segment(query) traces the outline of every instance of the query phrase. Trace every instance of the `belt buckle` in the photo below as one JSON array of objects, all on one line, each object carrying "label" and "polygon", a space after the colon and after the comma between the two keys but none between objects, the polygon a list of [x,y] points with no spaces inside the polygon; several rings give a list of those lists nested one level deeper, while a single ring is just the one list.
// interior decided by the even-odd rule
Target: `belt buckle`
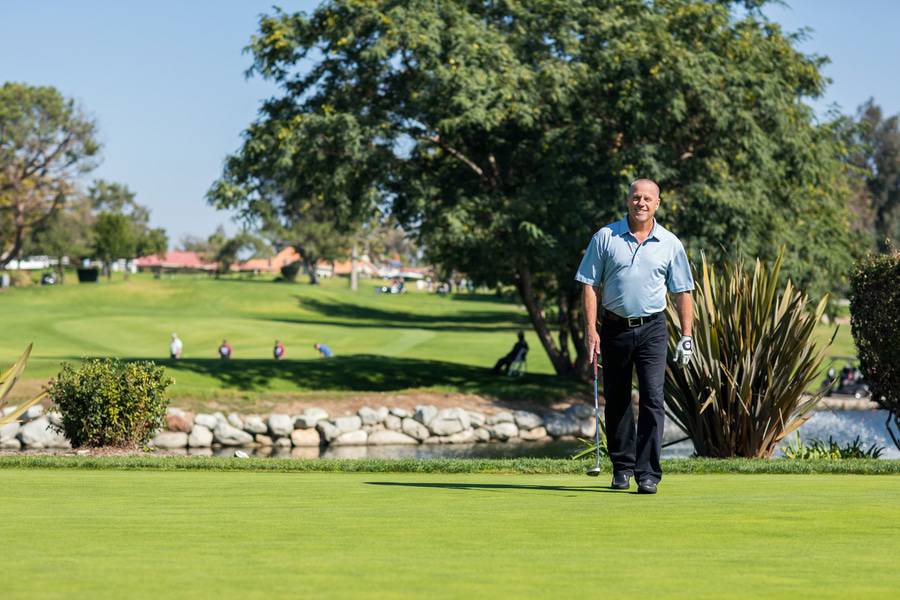
[{"label": "belt buckle", "polygon": [[627,319],[628,327],[633,328],[641,325],[642,318],[640,317],[628,317]]}]

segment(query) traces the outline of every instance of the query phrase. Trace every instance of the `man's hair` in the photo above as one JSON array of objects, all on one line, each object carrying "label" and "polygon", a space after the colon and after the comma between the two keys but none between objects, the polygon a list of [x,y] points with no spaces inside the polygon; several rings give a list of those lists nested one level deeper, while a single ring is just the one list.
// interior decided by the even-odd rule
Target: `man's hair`
[{"label": "man's hair", "polygon": [[520,331],[517,335],[520,340],[524,339],[525,334],[523,333],[525,332]]},{"label": "man's hair", "polygon": [[647,178],[638,178],[631,182],[629,189],[629,197],[634,193],[634,189],[637,184],[642,182],[646,182],[650,183],[654,185],[657,191],[657,197],[661,196],[660,195],[660,188],[658,184],[654,180]]}]

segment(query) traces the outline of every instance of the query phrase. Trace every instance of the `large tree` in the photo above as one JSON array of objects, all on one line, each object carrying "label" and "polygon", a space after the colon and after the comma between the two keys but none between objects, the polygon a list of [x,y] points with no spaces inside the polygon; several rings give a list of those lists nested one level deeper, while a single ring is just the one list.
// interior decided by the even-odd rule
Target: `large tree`
[{"label": "large tree", "polygon": [[843,272],[849,253],[844,129],[831,123],[817,124],[803,98],[820,95],[825,82],[819,71],[823,59],[797,52],[796,39],[762,16],[762,1],[638,0],[525,0],[517,2],[325,1],[310,15],[277,12],[261,18],[259,34],[252,39],[253,72],[278,83],[282,93],[267,102],[211,195],[221,205],[254,210],[273,201],[246,174],[289,173],[290,197],[345,211],[382,201],[419,236],[432,260],[484,282],[514,284],[556,372],[583,372],[586,360],[574,272],[592,232],[622,215],[629,180],[651,176],[663,187],[661,220],[682,237],[691,252],[704,249],[713,259],[739,253],[772,258],[783,244],[787,249],[785,271],[805,288],[823,286]]},{"label": "large tree", "polygon": [[94,222],[96,218],[92,211],[90,202],[85,198],[67,201],[63,208],[54,212],[32,236],[29,244],[24,250],[29,253],[45,254],[57,258],[57,271],[60,283],[64,281],[64,258],[77,259],[83,257],[90,256],[93,250]]},{"label": "large tree", "polygon": [[900,242],[900,115],[885,117],[880,106],[871,99],[858,108],[856,133],[857,137],[856,153],[851,161],[864,171],[864,181],[860,190],[859,199],[864,210],[870,214],[871,219],[868,223],[879,250],[885,253],[892,244],[896,248]]},{"label": "large tree", "polygon": [[76,106],[74,100],[64,98],[59,91],[51,87],[36,87],[18,83],[5,83],[0,88],[0,268],[17,257],[30,232],[44,224],[73,192],[77,178],[94,167],[99,145],[96,139],[96,124]]}]

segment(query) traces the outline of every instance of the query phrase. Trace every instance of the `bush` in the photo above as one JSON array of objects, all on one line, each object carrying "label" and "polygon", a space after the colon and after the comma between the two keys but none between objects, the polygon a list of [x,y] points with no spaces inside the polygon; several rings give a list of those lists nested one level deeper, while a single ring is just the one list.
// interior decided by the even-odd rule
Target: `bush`
[{"label": "bush", "polygon": [[896,429],[900,432],[900,252],[895,251],[889,254],[870,255],[857,262],[850,276],[851,292],[851,329],[858,350],[861,369],[869,385],[874,401],[890,413],[887,425],[888,432],[896,446],[900,449],[900,436],[891,429],[891,419]]},{"label": "bush", "polygon": [[281,274],[285,281],[290,282],[295,282],[297,278],[301,268],[302,264],[300,261],[293,261],[295,262],[288,263],[282,266],[280,270]]},{"label": "bush", "polygon": [[114,359],[92,359],[84,362],[77,370],[66,362],[55,380],[51,381],[49,394],[62,416],[61,430],[75,447],[90,446],[138,447],[146,443],[163,424],[168,401],[165,397],[165,388],[173,382],[165,377],[163,368],[151,362],[124,362]]},{"label": "bush", "polygon": [[668,413],[691,439],[698,455],[719,458],[739,456],[761,458],[771,456],[778,442],[805,422],[808,413],[821,398],[821,393],[807,396],[805,391],[816,377],[826,348],[815,348],[812,335],[827,303],[827,295],[815,307],[811,307],[807,298],[788,281],[782,288],[778,283],[783,252],[770,267],[757,259],[753,272],[747,272],[742,261],[722,265],[719,272],[703,258],[702,273],[697,277],[698,287],[694,294],[694,335],[695,349],[692,361],[683,369],[674,362],[675,343],[679,338],[674,307],[670,305],[667,314],[670,336],[665,386]]},{"label": "bush", "polygon": [[859,436],[842,446],[829,435],[827,442],[819,439],[812,439],[808,444],[804,444],[797,432],[794,440],[790,441],[784,449],[785,457],[790,460],[836,460],[859,459],[878,459],[884,453],[884,448],[873,443],[866,449]]},{"label": "bush", "polygon": [[21,270],[11,270],[6,272],[10,278],[10,287],[27,287],[35,284],[30,272]]}]

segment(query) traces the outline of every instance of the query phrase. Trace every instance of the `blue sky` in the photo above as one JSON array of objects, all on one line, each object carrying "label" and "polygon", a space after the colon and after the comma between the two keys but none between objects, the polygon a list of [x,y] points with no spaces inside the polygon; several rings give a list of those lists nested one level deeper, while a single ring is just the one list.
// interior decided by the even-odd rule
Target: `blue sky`
[{"label": "blue sky", "polygon": [[[270,12],[274,0],[156,0],[152,2],[101,0],[0,0],[0,81],[19,81],[34,85],[52,85],[79,102],[99,123],[103,145],[103,162],[91,176],[127,183],[138,195],[138,201],[150,207],[152,225],[166,227],[174,246],[184,234],[207,235],[222,223],[231,231],[230,216],[207,206],[203,195],[220,172],[225,155],[239,148],[241,130],[253,120],[261,100],[275,93],[274,87],[257,79],[246,80],[243,75],[251,60],[242,50],[255,30],[258,14]],[[800,47],[804,52],[830,56],[832,62],[824,72],[834,80],[823,99],[813,104],[821,112],[834,103],[848,113],[872,95],[889,114],[900,112],[900,79],[897,75],[900,39],[880,25],[900,22],[900,3],[889,0],[795,0],[787,7],[769,6],[766,14],[792,31],[809,26],[815,31]],[[287,10],[312,10],[316,1],[278,3]]]}]

